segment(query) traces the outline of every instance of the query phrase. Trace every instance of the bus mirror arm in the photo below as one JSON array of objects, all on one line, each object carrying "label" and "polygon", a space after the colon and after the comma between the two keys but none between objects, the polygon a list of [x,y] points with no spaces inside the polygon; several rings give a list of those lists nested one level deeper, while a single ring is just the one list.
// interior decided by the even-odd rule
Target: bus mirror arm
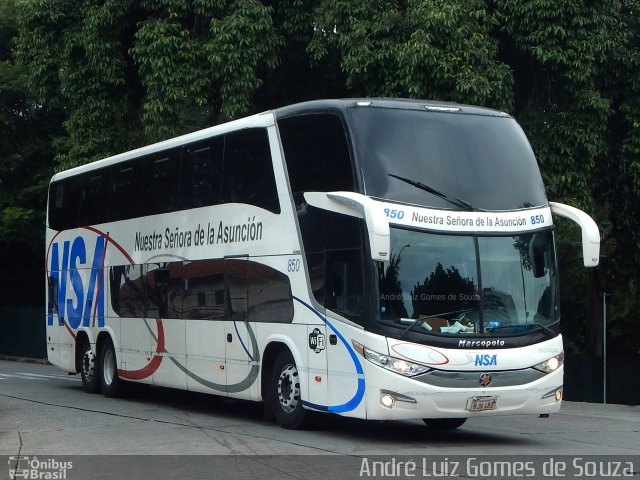
[{"label": "bus mirror arm", "polygon": [[549,202],[552,213],[569,219],[581,226],[582,236],[583,259],[585,267],[593,267],[597,266],[599,262],[600,240],[600,235],[598,227],[594,220],[586,213],[576,208],[561,203]]},{"label": "bus mirror arm", "polygon": [[390,233],[389,224],[385,218],[376,214],[377,208],[374,200],[364,195],[352,192],[305,192],[304,196],[307,203],[311,206],[364,219],[366,224],[372,259],[385,262],[389,262],[390,240]]}]

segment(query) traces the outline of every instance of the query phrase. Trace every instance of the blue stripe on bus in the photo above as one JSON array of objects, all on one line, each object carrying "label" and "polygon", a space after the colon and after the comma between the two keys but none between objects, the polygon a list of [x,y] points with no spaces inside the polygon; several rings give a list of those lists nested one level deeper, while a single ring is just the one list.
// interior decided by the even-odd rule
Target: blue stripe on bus
[{"label": "blue stripe on bus", "polygon": [[309,402],[303,401],[303,405],[319,410],[340,413],[354,410],[361,402],[364,396],[365,388],[365,380],[363,377],[364,373],[362,365],[359,360],[355,351],[341,333],[328,321],[326,317],[304,301],[297,297],[293,296],[293,299],[300,303],[310,310],[324,322],[336,335],[344,345],[349,353],[354,363],[356,371],[359,377],[357,383],[357,390],[353,397],[346,403],[339,405],[330,405],[326,406]]},{"label": "blue stripe on bus", "polygon": [[243,341],[241,336],[238,330],[237,323],[236,321],[233,321],[235,330],[237,334],[242,347],[248,356],[251,361],[255,360],[254,359]]}]

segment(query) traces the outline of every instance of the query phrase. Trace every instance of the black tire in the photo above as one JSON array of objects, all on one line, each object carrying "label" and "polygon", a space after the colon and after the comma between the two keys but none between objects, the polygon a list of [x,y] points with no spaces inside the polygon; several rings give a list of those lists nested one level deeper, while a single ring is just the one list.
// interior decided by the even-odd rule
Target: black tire
[{"label": "black tire", "polygon": [[466,422],[467,418],[446,418],[432,419],[426,418],[422,420],[430,429],[439,430],[453,430],[458,428]]},{"label": "black tire", "polygon": [[88,393],[98,393],[100,389],[99,374],[99,368],[96,362],[96,356],[93,352],[88,337],[83,335],[80,346],[80,352],[81,356],[80,369],[81,377],[84,390]]},{"label": "black tire", "polygon": [[293,357],[289,350],[283,350],[278,354],[273,367],[269,388],[269,399],[276,422],[282,427],[288,429],[298,429],[303,428],[307,416],[303,407],[301,397],[299,374]]},{"label": "black tire", "polygon": [[117,371],[117,365],[115,349],[111,339],[107,337],[100,350],[99,360],[100,372],[100,383],[103,394],[107,397],[117,397],[122,393],[123,387],[123,382],[119,377]]}]

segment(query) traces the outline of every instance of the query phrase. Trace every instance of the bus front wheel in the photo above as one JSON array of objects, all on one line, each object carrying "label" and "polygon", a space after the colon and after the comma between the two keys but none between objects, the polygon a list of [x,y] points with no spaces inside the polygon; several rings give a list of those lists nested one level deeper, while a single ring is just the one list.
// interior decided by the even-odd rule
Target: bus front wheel
[{"label": "bus front wheel", "polygon": [[100,350],[100,382],[103,394],[107,397],[114,397],[118,396],[122,389],[122,382],[119,377],[117,371],[117,365],[115,351],[112,340],[107,337]]},{"label": "bus front wheel", "polygon": [[303,427],[305,416],[305,411],[302,405],[299,374],[295,362],[291,353],[287,350],[283,350],[278,355],[274,363],[270,385],[270,400],[274,416],[278,424],[287,429],[298,429]]}]

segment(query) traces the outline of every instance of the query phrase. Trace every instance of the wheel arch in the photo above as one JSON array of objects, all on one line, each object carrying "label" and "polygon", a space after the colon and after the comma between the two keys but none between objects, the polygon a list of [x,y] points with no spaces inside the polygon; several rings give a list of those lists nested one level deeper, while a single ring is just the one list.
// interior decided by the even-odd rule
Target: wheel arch
[{"label": "wheel arch", "polygon": [[[265,348],[263,352],[261,361],[260,384],[260,394],[263,402],[266,398],[265,394],[267,390],[270,376],[276,359],[280,352],[287,349],[291,354],[296,364],[298,370],[306,368],[306,358],[295,343],[288,337],[277,335],[267,339]],[[306,378],[301,375],[301,383],[303,395],[307,390]]]},{"label": "wheel arch", "polygon": [[[107,340],[110,340],[114,346],[114,354],[116,354],[115,347],[115,343],[113,337],[113,335],[108,331],[104,330],[100,332],[99,333],[96,342],[96,354],[98,354]],[[116,359],[117,361],[117,356]]]},{"label": "wheel arch", "polygon": [[282,351],[287,350],[291,351],[291,349],[283,340],[274,340],[267,344],[262,355],[260,381],[260,395],[262,400],[266,402],[267,396],[267,391],[269,384],[269,377],[273,369],[274,364],[277,357]]}]

